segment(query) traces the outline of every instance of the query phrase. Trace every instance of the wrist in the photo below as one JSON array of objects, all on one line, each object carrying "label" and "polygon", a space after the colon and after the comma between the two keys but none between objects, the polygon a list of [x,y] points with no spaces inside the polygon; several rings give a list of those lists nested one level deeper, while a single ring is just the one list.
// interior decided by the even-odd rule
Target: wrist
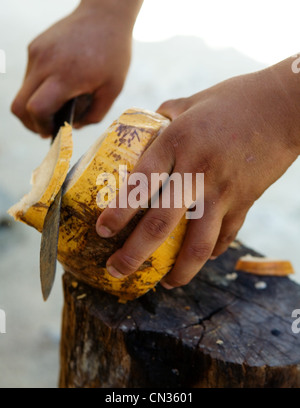
[{"label": "wrist", "polygon": [[297,70],[293,69],[294,65],[293,65],[296,58],[289,58],[279,63],[272,66],[266,70],[275,87],[277,96],[281,99],[282,106],[284,106],[285,118],[281,118],[286,121],[287,131],[288,143],[299,156],[300,154],[300,74]]},{"label": "wrist", "polygon": [[101,17],[105,16],[105,18],[111,19],[113,24],[114,21],[118,24],[126,25],[130,29],[132,30],[141,7],[143,3],[143,0],[81,0],[81,1],[78,7],[78,10],[87,12],[92,14],[99,13]]}]

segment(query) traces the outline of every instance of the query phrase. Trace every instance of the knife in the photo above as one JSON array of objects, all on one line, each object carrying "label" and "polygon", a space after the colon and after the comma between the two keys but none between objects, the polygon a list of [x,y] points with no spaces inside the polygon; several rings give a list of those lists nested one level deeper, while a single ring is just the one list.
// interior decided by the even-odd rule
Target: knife
[{"label": "knife", "polygon": [[[51,291],[54,282],[56,270],[57,252],[58,238],[59,234],[60,214],[62,195],[64,184],[63,184],[47,212],[44,222],[41,239],[40,254],[40,278],[43,298],[46,301]],[[58,133],[60,128],[66,122],[72,126],[73,120],[79,122],[85,115],[91,106],[93,99],[92,94],[84,94],[70,100],[54,115],[52,139],[51,144],[53,143]]]},{"label": "knife", "polygon": [[[46,301],[51,291],[54,282],[56,270],[58,237],[59,235],[60,213],[62,196],[62,186],[54,199],[47,212],[44,222],[41,239],[40,254],[40,276],[42,293],[44,301]],[[74,116],[76,99],[76,98],[67,102],[54,116],[52,139],[51,144],[53,143],[59,131],[60,127],[64,125],[66,121],[72,126]]]}]

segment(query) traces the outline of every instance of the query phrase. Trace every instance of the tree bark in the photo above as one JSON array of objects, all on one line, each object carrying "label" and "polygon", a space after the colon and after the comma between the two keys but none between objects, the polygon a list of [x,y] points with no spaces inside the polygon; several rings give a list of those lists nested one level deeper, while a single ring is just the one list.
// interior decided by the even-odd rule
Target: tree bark
[{"label": "tree bark", "polygon": [[277,387],[300,387],[300,335],[292,332],[292,311],[300,306],[300,286],[287,277],[265,277],[252,275],[244,272],[234,272],[235,263],[239,257],[248,253],[258,255],[252,250],[239,244],[214,261],[209,261],[188,286],[167,291],[160,286],[137,299],[123,304],[118,302],[117,298],[78,281],[69,273],[63,274],[64,302],[61,343],[61,363],[59,384],[60,388],[72,388],[155,387],[159,388],[206,387]]}]

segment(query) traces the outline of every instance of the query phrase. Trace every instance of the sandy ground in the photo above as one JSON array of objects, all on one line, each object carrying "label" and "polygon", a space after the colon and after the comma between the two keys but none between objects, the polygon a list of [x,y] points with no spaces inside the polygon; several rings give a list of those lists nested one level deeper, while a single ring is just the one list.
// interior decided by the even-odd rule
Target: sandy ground
[{"label": "sandy ground", "polygon": [[[0,227],[0,308],[6,312],[6,334],[0,334],[0,387],[57,387],[59,365],[59,345],[62,301],[61,280],[61,268],[59,267],[54,287],[49,299],[45,304],[41,296],[39,277],[39,257],[40,235],[34,230],[19,223],[13,223],[8,227],[4,221]],[[75,132],[74,139],[75,146],[73,160],[74,162],[122,111],[132,106],[136,106],[154,110],[165,100],[192,94],[231,76],[253,71],[262,68],[261,64],[255,62],[231,49],[221,50],[210,49],[199,39],[192,37],[179,37],[160,43],[135,43],[131,68],[123,91],[102,123]],[[53,7],[39,15],[38,2],[31,0],[35,7],[30,18],[24,18],[22,2],[12,1],[4,9],[0,17],[0,48],[5,50],[7,57],[7,74],[0,74],[1,95],[0,100],[0,215],[5,222],[7,208],[29,191],[29,181],[32,170],[39,165],[49,148],[49,143],[27,131],[9,111],[9,106],[20,85],[24,73],[26,58],[26,47],[30,40],[59,16]],[[291,260],[297,272],[294,279],[300,282],[300,195],[299,184],[300,164],[298,160],[278,182],[267,191],[251,210],[240,233],[240,240],[267,255]],[[71,9],[70,5],[77,3],[69,0],[60,11],[61,15]]]}]

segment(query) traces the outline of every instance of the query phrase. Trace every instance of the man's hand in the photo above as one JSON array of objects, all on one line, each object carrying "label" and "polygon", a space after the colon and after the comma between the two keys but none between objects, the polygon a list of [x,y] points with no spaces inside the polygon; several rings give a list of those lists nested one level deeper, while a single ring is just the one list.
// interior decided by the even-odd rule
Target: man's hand
[{"label": "man's hand", "polygon": [[136,17],[143,2],[139,0],[83,0],[79,6],[72,14],[55,24],[33,41],[29,47],[28,64],[23,84],[11,107],[12,111],[23,123],[28,128],[44,136],[50,135],[52,131],[52,122],[53,116],[65,102],[74,97],[84,94],[92,94],[93,98],[91,107],[80,123],[74,123],[75,128],[100,121],[107,112],[122,89],[129,68],[131,53],[132,31]]},{"label": "man's hand", "polygon": [[[191,97],[169,101],[161,105],[158,112],[171,118],[172,122],[163,133],[156,138],[142,156],[134,171],[146,174],[150,188],[151,173],[204,173],[204,214],[202,218],[190,220],[184,241],[174,267],[161,282],[167,289],[187,284],[210,258],[218,256],[224,252],[236,236],[243,223],[248,210],[267,188],[279,178],[298,156],[300,141],[299,132],[300,128],[298,107],[300,90],[299,80],[290,70],[290,61],[286,62],[256,73],[230,79]],[[119,277],[132,273],[145,261],[170,234],[185,212],[187,208],[150,208],[122,247],[107,260],[107,267],[112,276]],[[139,209],[115,209],[107,207],[99,217],[96,227],[99,235],[109,237],[119,232]],[[128,194],[133,187],[128,185]]]}]

